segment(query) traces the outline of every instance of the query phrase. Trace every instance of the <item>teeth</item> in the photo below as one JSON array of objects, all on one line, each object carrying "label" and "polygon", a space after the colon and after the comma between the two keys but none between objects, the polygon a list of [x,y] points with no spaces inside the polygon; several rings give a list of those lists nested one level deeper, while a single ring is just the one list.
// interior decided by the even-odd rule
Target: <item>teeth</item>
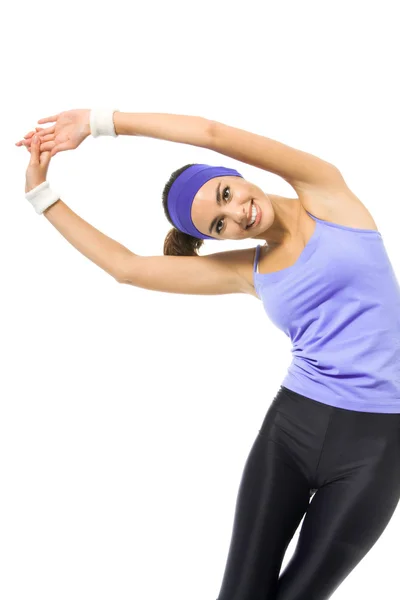
[{"label": "teeth", "polygon": [[252,216],[251,220],[248,225],[249,228],[252,224],[254,224],[257,214],[257,210],[255,206],[253,204],[252,211]]}]

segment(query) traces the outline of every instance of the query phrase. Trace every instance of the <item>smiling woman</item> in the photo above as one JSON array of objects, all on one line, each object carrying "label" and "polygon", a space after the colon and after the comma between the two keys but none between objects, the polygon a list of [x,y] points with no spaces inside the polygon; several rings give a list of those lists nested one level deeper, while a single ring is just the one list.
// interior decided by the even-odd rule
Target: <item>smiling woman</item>
[{"label": "smiling woman", "polygon": [[169,232],[164,247],[164,254],[195,254],[199,246],[198,239],[234,239],[241,240],[253,236],[253,230],[260,222],[262,214],[259,204],[268,202],[267,197],[260,188],[248,182],[235,170],[205,165],[187,165],[172,174],[163,191],[163,206],[166,217],[174,228]]},{"label": "smiling woman", "polygon": [[[164,254],[185,255],[196,255],[204,240],[209,238],[217,240],[231,239],[235,240],[252,239],[266,239],[265,232],[268,228],[270,238],[274,237],[276,217],[271,196],[266,194],[256,185],[246,180],[236,171],[222,167],[213,167],[206,165],[195,165],[191,164],[183,167],[172,174],[164,189],[162,197],[163,208],[167,219],[173,227],[167,235],[164,245]],[[205,182],[198,188],[192,190],[186,197],[187,214],[183,218],[188,225],[185,229],[179,219],[179,209],[174,216],[170,214],[171,198],[171,188],[185,172],[190,176],[190,171],[201,168],[208,173]],[[180,208],[185,197],[182,193],[179,197]]]},{"label": "smiling woman", "polygon": [[[400,344],[400,289],[379,231],[372,229],[359,201],[351,194],[337,168],[320,159],[261,136],[196,117],[108,112],[69,111],[55,116],[57,124],[42,133],[41,152],[76,147],[86,129],[107,134],[142,135],[205,147],[284,177],[300,196],[289,200],[268,194],[230,167],[188,164],[172,174],[163,191],[163,208],[172,227],[164,243],[164,256],[138,256],[92,227],[57,199],[44,211],[47,218],[79,251],[122,283],[148,289],[183,294],[219,294],[244,293],[258,296],[268,317],[292,341],[292,362],[268,410],[245,465],[239,489],[230,547],[218,600],[265,598],[318,598],[326,600],[375,544],[391,519],[400,498]],[[273,251],[261,258],[260,246],[199,256],[197,252],[206,239],[227,240],[258,239],[272,243]],[[285,550],[304,516],[298,546],[286,568],[281,572]],[[331,211],[325,219],[322,207],[342,207],[346,204],[355,223],[337,221],[339,213]],[[40,182],[32,192],[45,203]],[[321,218],[305,207],[304,202],[313,202]]]},{"label": "smiling woman", "polygon": [[[268,197],[259,187],[240,176],[225,175],[208,181],[197,193],[194,198],[192,208],[192,219],[203,230],[207,229],[216,239],[235,239],[240,240],[255,237],[254,230],[260,222],[262,214],[261,205],[267,214]],[[251,221],[253,215],[255,220]]]}]

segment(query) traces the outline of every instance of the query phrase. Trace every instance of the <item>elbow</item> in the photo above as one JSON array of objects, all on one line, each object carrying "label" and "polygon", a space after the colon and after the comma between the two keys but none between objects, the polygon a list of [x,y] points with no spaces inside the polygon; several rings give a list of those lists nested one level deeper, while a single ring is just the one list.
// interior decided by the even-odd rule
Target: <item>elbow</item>
[{"label": "elbow", "polygon": [[130,283],[130,274],[131,270],[132,258],[138,256],[130,251],[119,255],[117,262],[115,266],[113,275],[115,280],[119,283],[125,284]]},{"label": "elbow", "polygon": [[124,269],[125,262],[124,257],[120,257],[117,263],[114,267],[112,275],[113,275],[113,277],[117,283],[125,283],[125,267]]},{"label": "elbow", "polygon": [[115,270],[111,273],[110,273],[117,283],[124,283],[125,280],[124,279],[122,272],[119,270]]},{"label": "elbow", "polygon": [[125,274],[120,268],[119,270],[115,271],[113,276],[116,282],[122,284],[127,282]]}]

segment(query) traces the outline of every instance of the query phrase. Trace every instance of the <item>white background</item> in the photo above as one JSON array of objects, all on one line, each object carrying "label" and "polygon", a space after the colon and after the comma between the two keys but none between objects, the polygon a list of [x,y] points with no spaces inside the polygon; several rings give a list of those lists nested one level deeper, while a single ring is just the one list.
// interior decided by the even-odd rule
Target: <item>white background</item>
[{"label": "white background", "polygon": [[[132,599],[217,600],[229,546],[237,492],[247,455],[291,360],[289,339],[266,318],[261,302],[248,295],[195,296],[160,293],[120,284],[73,248],[43,216],[38,216],[23,196],[29,153],[13,144],[36,125],[38,119],[72,108],[114,107],[125,112],[158,112],[202,116],[265,135],[334,163],[376,220],[396,273],[400,278],[399,207],[399,168],[398,7],[395,1],[267,2],[167,2],[57,3],[40,1],[5,9],[2,39],[2,216],[0,222],[1,297],[0,462],[0,597],[4,600],[119,600]],[[71,209],[98,229],[140,255],[162,255],[163,241],[170,228],[162,210],[161,192],[172,171],[192,161],[232,166],[267,192],[295,198],[294,190],[278,177],[204,149],[152,139],[121,136],[117,138],[88,138],[76,151],[59,153],[50,164],[48,179]],[[376,545],[334,594],[335,600],[393,598],[397,595],[400,521],[399,508]],[[240,243],[206,241],[201,254],[238,248]],[[283,565],[289,560],[298,537],[298,530],[288,549]]]}]

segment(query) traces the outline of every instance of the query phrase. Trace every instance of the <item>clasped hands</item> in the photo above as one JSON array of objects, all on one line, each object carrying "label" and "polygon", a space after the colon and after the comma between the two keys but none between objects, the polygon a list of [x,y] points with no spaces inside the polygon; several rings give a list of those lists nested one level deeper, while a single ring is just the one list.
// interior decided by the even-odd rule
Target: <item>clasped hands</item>
[{"label": "clasped hands", "polygon": [[[75,109],[37,120],[42,124],[55,122],[55,124],[45,128],[36,127],[35,130],[30,132],[25,135],[23,140],[18,141],[15,145],[19,147],[25,147],[30,152],[31,156],[29,164],[26,172],[26,179],[25,194],[46,180],[47,172],[50,160],[57,153],[63,151],[77,148],[90,134],[90,109]],[[38,136],[38,143],[33,142],[34,136]]]}]

